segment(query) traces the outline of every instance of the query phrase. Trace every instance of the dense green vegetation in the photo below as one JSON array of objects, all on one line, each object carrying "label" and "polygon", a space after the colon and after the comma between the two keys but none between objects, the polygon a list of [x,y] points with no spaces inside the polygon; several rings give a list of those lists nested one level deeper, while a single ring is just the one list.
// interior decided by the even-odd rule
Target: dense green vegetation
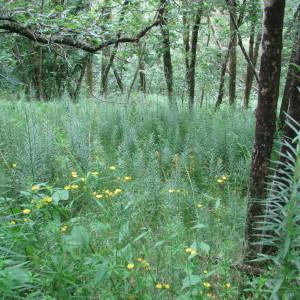
[{"label": "dense green vegetation", "polygon": [[[170,298],[188,299],[193,293],[194,297],[235,299],[244,280],[231,265],[242,260],[246,186],[253,131],[253,118],[251,113],[243,112],[221,111],[216,114],[206,110],[190,119],[186,110],[173,117],[163,105],[155,106],[155,99],[149,106],[115,107],[83,101],[76,106],[67,102],[50,104],[24,103],[1,103],[0,127],[1,131],[1,156],[3,160],[1,171],[1,251],[10,258],[2,261],[1,281],[0,290],[6,300],[27,295],[28,299],[67,299],[71,298],[94,299],[100,294],[105,299],[137,299]],[[159,283],[168,284],[167,288],[159,289]],[[128,270],[133,263],[133,270]]]},{"label": "dense green vegetation", "polygon": [[150,0],[24,0],[0,1],[0,300],[26,299],[31,300],[105,299],[112,300],[212,300],[300,300],[300,292],[300,2],[287,0]]}]

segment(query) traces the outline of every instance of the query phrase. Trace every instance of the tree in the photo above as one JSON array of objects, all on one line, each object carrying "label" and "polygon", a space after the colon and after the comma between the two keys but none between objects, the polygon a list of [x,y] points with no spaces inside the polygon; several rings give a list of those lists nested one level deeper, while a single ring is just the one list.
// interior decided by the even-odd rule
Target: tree
[{"label": "tree", "polygon": [[280,79],[283,23],[285,4],[285,0],[264,0],[264,12],[263,27],[261,64],[259,76],[259,88],[258,105],[256,111],[256,122],[255,135],[252,159],[250,184],[249,189],[249,198],[247,211],[246,228],[246,240],[247,244],[246,253],[246,259],[249,260],[255,258],[259,250],[258,246],[252,245],[260,239],[256,234],[257,225],[256,221],[264,215],[264,209],[263,200],[266,194],[266,186],[276,124],[276,113]]}]

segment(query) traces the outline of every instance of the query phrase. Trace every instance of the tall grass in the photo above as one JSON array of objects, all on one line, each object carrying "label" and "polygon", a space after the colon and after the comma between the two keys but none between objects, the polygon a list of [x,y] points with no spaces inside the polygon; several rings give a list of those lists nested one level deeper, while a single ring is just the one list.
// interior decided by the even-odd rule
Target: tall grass
[{"label": "tall grass", "polygon": [[[2,260],[0,267],[0,292],[4,299],[152,299],[237,299],[242,278],[229,266],[242,257],[245,208],[245,200],[253,132],[253,117],[251,113],[222,110],[216,113],[207,108],[198,111],[192,116],[184,109],[173,115],[161,104],[151,102],[125,106],[82,101],[76,105],[65,101],[50,103],[1,102],[0,117],[0,180],[1,218],[0,233]],[[24,213],[24,209],[31,209],[29,214]],[[70,176],[75,170],[77,176]],[[95,198],[101,194],[103,198]]]}]

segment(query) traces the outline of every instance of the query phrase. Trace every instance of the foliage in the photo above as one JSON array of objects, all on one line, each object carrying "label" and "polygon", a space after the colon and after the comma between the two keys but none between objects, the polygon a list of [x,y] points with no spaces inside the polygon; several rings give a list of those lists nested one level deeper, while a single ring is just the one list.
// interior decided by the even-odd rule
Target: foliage
[{"label": "foliage", "polygon": [[94,298],[100,296],[106,299],[170,299],[204,299],[217,298],[236,299],[241,281],[237,272],[230,268],[231,263],[242,258],[242,242],[245,207],[244,195],[249,165],[249,155],[252,132],[252,114],[223,111],[216,113],[204,109],[202,115],[195,115],[191,121],[188,113],[184,110],[177,115],[170,115],[163,105],[158,105],[150,98],[147,104],[124,108],[83,101],[76,105],[64,102],[50,104],[15,102],[1,102],[0,124],[1,132],[1,236],[1,250],[0,289],[3,299],[45,299]]}]

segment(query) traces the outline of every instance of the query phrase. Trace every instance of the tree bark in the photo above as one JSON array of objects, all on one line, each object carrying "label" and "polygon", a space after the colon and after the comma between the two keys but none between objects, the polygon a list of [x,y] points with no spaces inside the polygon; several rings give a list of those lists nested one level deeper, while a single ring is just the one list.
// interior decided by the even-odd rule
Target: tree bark
[{"label": "tree bark", "polygon": [[[245,83],[245,87],[243,103],[243,108],[248,109],[249,107],[249,103],[251,91],[253,83],[254,76],[254,72],[250,64],[248,63],[247,67]],[[258,33],[256,37],[256,41],[254,47],[253,47],[255,32],[253,32],[253,34],[251,30],[251,35],[250,39],[249,52],[249,56],[251,60],[254,67],[256,67],[259,53],[259,50],[261,42],[261,32]],[[253,50],[250,50],[251,46]],[[253,39],[253,42],[250,40]]]},{"label": "tree bark", "polygon": [[[176,101],[174,98],[173,91],[173,70],[170,45],[169,31],[167,21],[166,10],[162,11],[164,12],[161,12],[159,17],[161,21],[160,27],[161,31],[162,38],[163,60],[164,73],[167,87],[167,89],[169,105],[171,108],[177,108]],[[161,0],[161,5],[165,5],[164,4],[165,1]]]},{"label": "tree bark", "polygon": [[294,22],[296,22],[296,30],[297,32],[295,37],[295,41],[290,58],[288,70],[286,77],[286,79],[284,91],[281,104],[279,116],[279,127],[283,130],[286,118],[286,114],[288,110],[290,95],[290,94],[293,89],[292,85],[293,81],[293,77],[294,73],[293,66],[296,62],[297,56],[297,50],[299,41],[298,38],[299,33],[300,29],[300,3],[294,15]]},{"label": "tree bark", "polygon": [[231,35],[232,43],[229,54],[229,75],[230,73],[229,80],[229,101],[230,105],[234,105],[236,100],[236,88],[237,66],[237,40],[236,29],[234,25],[233,19],[235,20],[237,19],[236,6],[236,0],[229,0],[228,3],[229,3],[230,17],[230,33]]},{"label": "tree bark", "polygon": [[266,187],[273,142],[274,134],[276,126],[276,113],[280,79],[281,65],[282,37],[285,2],[284,0],[264,0],[264,13],[263,26],[262,47],[261,66],[259,76],[260,83],[259,88],[258,105],[256,111],[256,124],[254,144],[252,159],[251,174],[249,190],[249,198],[247,210],[246,229],[246,260],[251,260],[257,257],[258,252],[261,250],[259,246],[252,244],[259,241],[257,234],[257,230],[258,226],[256,222],[263,217],[265,210],[263,203],[266,193]]},{"label": "tree bark", "polygon": [[189,104],[189,108],[191,112],[194,108],[195,88],[195,70],[196,66],[197,50],[198,34],[200,26],[201,18],[202,14],[202,2],[198,5],[201,5],[198,9],[195,18],[194,24],[192,28],[191,40],[190,53],[190,61],[188,71],[187,83],[188,83]]},{"label": "tree bark", "polygon": [[88,90],[89,95],[92,96],[93,96],[93,88],[94,90],[93,83],[93,55],[91,54],[89,54],[87,59],[86,66],[86,82]]}]

